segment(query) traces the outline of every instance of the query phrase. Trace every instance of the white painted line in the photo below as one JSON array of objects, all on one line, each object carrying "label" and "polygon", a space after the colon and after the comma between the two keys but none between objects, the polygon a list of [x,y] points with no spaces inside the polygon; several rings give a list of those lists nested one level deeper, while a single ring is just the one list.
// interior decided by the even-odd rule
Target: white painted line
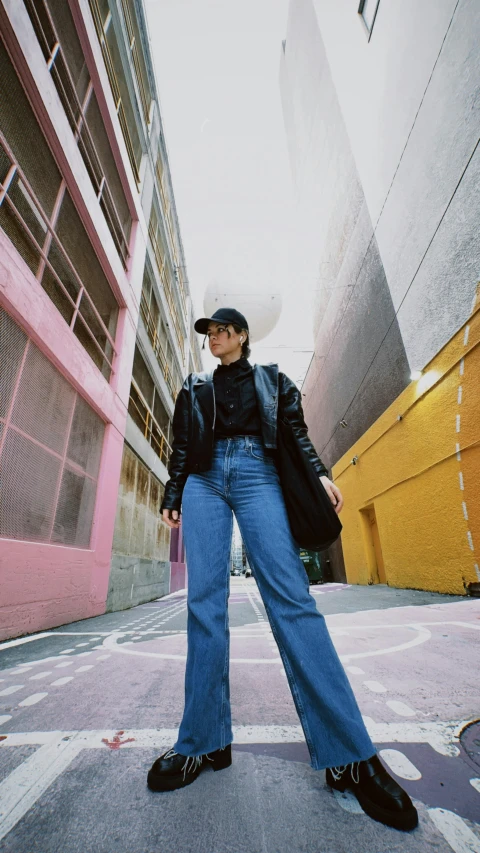
[{"label": "white painted line", "polygon": [[354,814],[366,816],[353,793],[349,791],[342,793],[339,791],[333,789],[333,795],[337,804],[345,811]]},{"label": "white painted line", "polygon": [[32,669],[34,667],[30,666],[27,666],[18,664],[19,668],[14,670],[10,671],[9,675],[13,675],[22,674]]},{"label": "white painted line", "polygon": [[67,660],[55,665],[55,668],[63,668],[71,666],[75,661],[72,659],[68,660]]},{"label": "white painted line", "polygon": [[[471,720],[462,720],[447,722],[376,723],[369,717],[363,716],[369,735],[376,744],[385,743],[428,743],[440,754],[454,757],[460,753],[457,746],[459,734]],[[82,743],[85,748],[105,748],[102,738],[111,739],[116,730],[87,730],[85,731],[49,732],[33,731],[8,734],[6,740],[0,743],[0,747],[50,743],[56,737],[75,736],[75,740]],[[301,726],[233,726],[235,743],[268,743],[305,742]],[[177,729],[142,729],[138,730],[125,730],[123,740],[134,739],[123,745],[122,749],[141,747],[161,747],[171,745],[178,733]]]},{"label": "white painted line", "polygon": [[460,376],[463,376],[464,374],[465,360],[462,356],[462,358],[460,362],[460,371],[459,369]]},{"label": "white painted line", "polygon": [[35,803],[57,777],[65,770],[78,754],[82,747],[77,747],[75,742],[65,742],[60,738],[56,742],[44,745],[12,772],[0,785],[0,839],[4,838]]},{"label": "white painted line", "polygon": [[82,666],[76,669],[75,672],[84,672],[94,668],[94,665],[84,665],[86,666]]},{"label": "white painted line", "polygon": [[76,648],[89,645],[89,643],[87,642],[83,642],[76,644]]},{"label": "white painted line", "polygon": [[12,719],[12,716],[7,714],[8,715],[0,715],[0,725],[1,725],[7,722],[11,719]]},{"label": "white painted line", "polygon": [[19,703],[19,707],[28,707],[38,703],[49,694],[45,692],[33,694],[26,698],[26,699]]},{"label": "white painted line", "polygon": [[364,670],[359,667],[355,666],[346,666],[346,670],[351,674],[357,675],[361,675],[365,674]]},{"label": "white painted line", "polygon": [[58,679],[53,682],[51,682],[51,686],[62,686],[73,680],[74,676],[66,676]]},{"label": "white painted line", "polygon": [[465,501],[462,501],[462,506],[464,518],[468,521],[468,513],[466,503]]},{"label": "white painted line", "polygon": [[71,648],[73,649],[67,649],[60,652],[59,654],[64,655],[69,654],[75,651],[75,649]]},{"label": "white painted line", "polygon": [[91,655],[93,650],[88,651],[79,653],[76,657],[79,658],[79,657],[83,657]]},{"label": "white painted line", "polygon": [[473,542],[472,535],[470,530],[468,530],[467,533],[467,539],[471,550],[474,551],[474,547]]},{"label": "white painted line", "polygon": [[465,347],[468,343],[470,327],[468,324],[465,328],[464,337],[464,345]]},{"label": "white painted line", "polygon": [[377,681],[372,681],[368,680],[363,682],[366,687],[373,692],[378,693],[382,693],[387,692],[387,688]]},{"label": "white painted line", "polygon": [[43,632],[32,636],[30,636],[12,640],[7,641],[0,644],[0,650],[10,648],[27,643],[46,637],[51,636],[53,632]]},{"label": "white painted line", "polygon": [[477,792],[480,793],[480,778],[474,778],[469,780],[471,785],[472,785]]},{"label": "white painted line", "polygon": [[106,654],[99,656],[95,659],[98,661],[105,660],[111,657],[111,655],[109,654]]},{"label": "white painted line", "polygon": [[408,780],[418,780],[422,778],[422,774],[408,758],[403,753],[398,750],[390,749],[380,750],[380,755],[395,774],[401,778]]},{"label": "white painted line", "polygon": [[44,671],[29,677],[29,680],[40,680],[47,677],[52,674],[51,671]]},{"label": "white painted line", "polygon": [[12,685],[0,691],[0,696],[8,696],[13,694],[17,692],[22,689],[24,686],[23,684],[21,685]]},{"label": "white painted line", "polygon": [[456,446],[456,457],[458,461],[461,461],[461,456],[460,445],[457,441]]},{"label": "white painted line", "polygon": [[460,488],[463,492],[464,489],[463,474],[460,470],[459,475],[459,482]]},{"label": "white painted line", "polygon": [[405,717],[410,717],[415,716],[417,712],[409,706],[404,703],[400,701],[394,700],[387,700],[386,705],[399,715]]},{"label": "white painted line", "polygon": [[455,853],[480,853],[480,837],[473,833],[461,817],[447,810],[439,808],[430,808],[428,811],[430,817],[437,828]]},{"label": "white painted line", "polygon": [[456,417],[456,432],[459,433],[461,429],[461,419],[460,414],[457,414]]},{"label": "white painted line", "polygon": [[457,402],[457,403],[459,406],[462,402],[462,386],[460,385],[458,389]]}]

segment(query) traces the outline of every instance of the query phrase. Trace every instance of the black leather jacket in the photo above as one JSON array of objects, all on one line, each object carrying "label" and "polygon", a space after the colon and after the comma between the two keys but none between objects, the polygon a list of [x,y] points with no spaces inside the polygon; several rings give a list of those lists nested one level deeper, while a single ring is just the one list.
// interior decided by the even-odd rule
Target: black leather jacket
[{"label": "black leather jacket", "polygon": [[[213,373],[191,373],[186,380],[177,398],[173,421],[173,439],[172,452],[168,468],[170,477],[166,485],[161,511],[166,508],[180,510],[183,490],[189,474],[208,471],[212,465],[215,418],[215,401]],[[301,403],[301,394],[293,382],[284,374],[278,371],[278,364],[253,365],[254,383],[262,425],[262,440],[267,449],[276,450],[278,413],[287,418],[318,474],[328,476],[327,470],[319,458],[308,436]]]}]

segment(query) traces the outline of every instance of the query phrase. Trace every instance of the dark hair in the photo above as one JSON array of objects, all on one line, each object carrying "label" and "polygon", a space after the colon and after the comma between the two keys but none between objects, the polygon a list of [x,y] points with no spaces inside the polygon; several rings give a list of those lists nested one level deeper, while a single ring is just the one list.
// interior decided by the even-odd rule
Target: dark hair
[{"label": "dark hair", "polygon": [[236,324],[231,324],[238,335],[243,332],[246,334],[246,338],[242,345],[242,356],[248,359],[251,353],[251,349],[249,343],[249,333],[244,329],[240,326]]}]

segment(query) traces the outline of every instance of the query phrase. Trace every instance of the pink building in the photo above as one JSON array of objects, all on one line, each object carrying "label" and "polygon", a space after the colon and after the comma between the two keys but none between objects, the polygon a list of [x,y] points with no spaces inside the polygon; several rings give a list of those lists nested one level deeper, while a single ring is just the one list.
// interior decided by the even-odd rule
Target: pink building
[{"label": "pink building", "polygon": [[198,345],[191,335],[192,313],[182,248],[142,5],[131,0],[0,0],[0,640],[152,600],[185,585],[185,568],[181,536],[170,542],[170,533],[157,514],[167,474],[174,400],[186,373],[202,367]]}]

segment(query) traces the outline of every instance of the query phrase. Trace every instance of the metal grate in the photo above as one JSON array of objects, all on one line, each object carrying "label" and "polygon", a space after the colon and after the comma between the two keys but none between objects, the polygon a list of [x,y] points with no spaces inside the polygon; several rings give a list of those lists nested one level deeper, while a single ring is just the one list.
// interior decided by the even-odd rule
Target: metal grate
[{"label": "metal grate", "polygon": [[112,17],[107,5],[99,0],[89,0],[90,6],[102,52],[119,120],[133,173],[137,184],[141,183],[139,171],[143,151],[134,108],[132,103],[123,68],[120,51],[112,23]]},{"label": "metal grate", "polygon": [[156,387],[140,352],[136,346],[135,352],[128,410],[132,418],[163,463],[167,466],[171,453],[170,439],[171,427],[171,422],[161,400]]},{"label": "metal grate", "polygon": [[4,47],[0,41],[0,86],[2,93],[0,100],[0,224],[64,318],[106,378],[110,378],[115,350],[114,341],[118,311],[118,306],[88,236],[45,141],[41,130],[25,97],[23,89]]},{"label": "metal grate", "polygon": [[82,49],[68,5],[62,0],[24,0],[50,72],[78,145],[119,254],[126,268],[129,255],[128,244],[132,222],[127,203],[115,165],[113,156],[85,62]]},{"label": "metal grate", "polygon": [[164,488],[158,479],[147,469],[129,446],[125,443],[123,457],[114,534],[113,553],[159,560],[169,560],[170,548],[170,530],[161,517],[159,511],[164,492]]},{"label": "metal grate", "polygon": [[43,542],[51,542],[85,548],[89,546],[104,433],[104,423],[14,322],[4,310],[0,308],[0,352],[2,368],[0,372],[0,537]]}]

